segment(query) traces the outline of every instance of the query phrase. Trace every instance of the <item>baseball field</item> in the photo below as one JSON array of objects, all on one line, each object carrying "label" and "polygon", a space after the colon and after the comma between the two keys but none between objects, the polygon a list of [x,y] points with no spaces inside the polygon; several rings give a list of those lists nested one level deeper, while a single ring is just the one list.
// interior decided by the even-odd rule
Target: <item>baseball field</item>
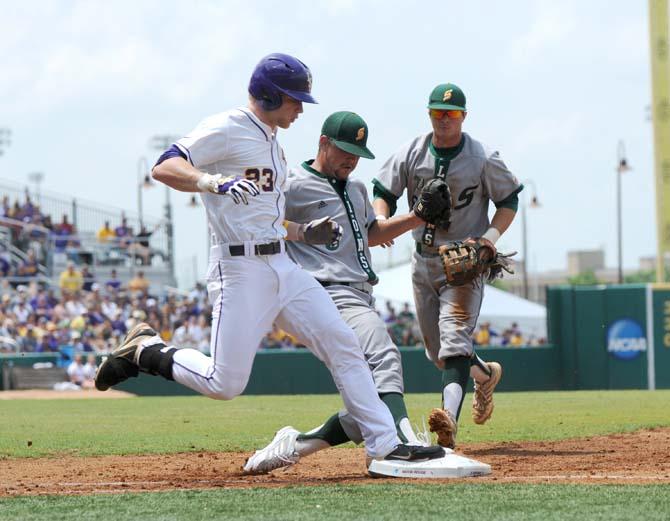
[{"label": "baseball field", "polygon": [[[341,405],[338,396],[254,396],[223,403],[200,397],[77,399],[0,399],[0,519],[76,520],[211,519],[430,519],[616,520],[623,519],[668,520],[670,516],[670,391],[596,391],[591,392],[497,393],[495,415],[484,427],[472,424],[467,409],[462,417],[458,451],[492,465],[492,476],[454,480],[414,480],[372,479],[366,476],[363,450],[350,445],[321,452],[291,468],[265,476],[242,476],[240,467],[253,449],[265,445],[277,429],[289,423],[303,431],[319,424]],[[419,425],[437,397],[415,393],[407,397],[411,419]]]}]

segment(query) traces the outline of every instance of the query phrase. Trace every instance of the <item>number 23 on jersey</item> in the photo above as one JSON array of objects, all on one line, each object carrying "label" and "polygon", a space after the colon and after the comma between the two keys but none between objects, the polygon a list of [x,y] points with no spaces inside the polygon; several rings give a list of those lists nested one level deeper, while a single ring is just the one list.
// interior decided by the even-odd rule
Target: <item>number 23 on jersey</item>
[{"label": "number 23 on jersey", "polygon": [[255,168],[250,168],[245,171],[244,175],[246,179],[254,182],[261,191],[266,192],[272,192],[274,189],[274,173],[272,169],[266,168],[261,169]]}]

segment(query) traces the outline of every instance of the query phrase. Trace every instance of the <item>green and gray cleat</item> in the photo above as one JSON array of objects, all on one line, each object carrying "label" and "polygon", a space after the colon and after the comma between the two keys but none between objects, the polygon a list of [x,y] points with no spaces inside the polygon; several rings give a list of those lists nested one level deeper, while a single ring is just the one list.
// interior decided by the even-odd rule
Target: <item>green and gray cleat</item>
[{"label": "green and gray cleat", "polygon": [[131,329],[124,339],[122,344],[111,352],[99,367],[96,373],[95,380],[95,387],[100,391],[104,391],[126,380],[131,377],[136,377],[139,373],[139,355],[141,351],[140,347],[141,343],[153,337],[157,336],[157,332],[146,323],[140,322]]},{"label": "green and gray cleat", "polygon": [[494,409],[493,394],[495,388],[500,381],[502,374],[502,368],[500,364],[496,362],[488,362],[487,364],[491,374],[489,379],[485,382],[479,384],[475,379],[474,386],[474,392],[472,404],[472,417],[475,424],[484,424],[491,416]]}]

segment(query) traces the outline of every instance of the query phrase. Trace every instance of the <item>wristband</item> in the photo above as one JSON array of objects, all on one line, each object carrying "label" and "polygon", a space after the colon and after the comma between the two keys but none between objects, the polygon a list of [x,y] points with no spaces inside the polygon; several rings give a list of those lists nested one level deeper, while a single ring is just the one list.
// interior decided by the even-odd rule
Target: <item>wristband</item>
[{"label": "wristband", "polygon": [[489,240],[491,243],[495,245],[495,244],[500,237],[501,235],[499,231],[494,227],[489,227],[489,228],[482,236],[482,238]]},{"label": "wristband", "polygon": [[213,192],[212,188],[215,182],[215,176],[211,175],[212,174],[203,173],[200,177],[197,182],[197,187],[200,192]]},{"label": "wristband", "polygon": [[375,219],[378,221],[384,221],[388,218],[381,214],[377,215],[376,215]]}]

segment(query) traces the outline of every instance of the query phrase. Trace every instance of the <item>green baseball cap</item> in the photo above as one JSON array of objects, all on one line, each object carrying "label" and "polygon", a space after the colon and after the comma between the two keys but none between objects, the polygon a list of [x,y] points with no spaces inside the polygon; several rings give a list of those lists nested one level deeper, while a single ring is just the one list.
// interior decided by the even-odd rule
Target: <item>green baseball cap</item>
[{"label": "green baseball cap", "polygon": [[466,98],[462,90],[457,86],[451,83],[447,83],[445,84],[441,84],[435,87],[430,94],[428,107],[429,109],[450,110],[457,110],[466,111]]},{"label": "green baseball cap", "polygon": [[333,143],[340,149],[351,154],[361,157],[371,159],[375,158],[374,154],[367,148],[368,127],[364,120],[357,114],[349,111],[340,111],[332,114],[326,119],[322,127],[321,134],[330,138]]}]

